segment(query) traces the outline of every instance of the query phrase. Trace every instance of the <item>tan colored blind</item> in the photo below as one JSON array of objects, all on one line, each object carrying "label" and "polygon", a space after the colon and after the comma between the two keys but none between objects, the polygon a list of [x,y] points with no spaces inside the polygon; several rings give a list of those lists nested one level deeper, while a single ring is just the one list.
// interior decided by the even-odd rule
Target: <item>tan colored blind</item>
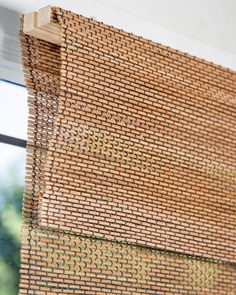
[{"label": "tan colored blind", "polygon": [[23,211],[25,219],[21,256],[21,271],[20,294],[133,294],[137,295],[146,294],[236,294],[236,243],[235,226],[236,222],[235,167],[235,135],[236,73],[229,70],[95,21],[58,8],[53,8],[55,18],[60,24],[62,40],[61,47],[21,33],[21,42],[26,83],[29,93],[29,107],[30,111],[26,186]]}]

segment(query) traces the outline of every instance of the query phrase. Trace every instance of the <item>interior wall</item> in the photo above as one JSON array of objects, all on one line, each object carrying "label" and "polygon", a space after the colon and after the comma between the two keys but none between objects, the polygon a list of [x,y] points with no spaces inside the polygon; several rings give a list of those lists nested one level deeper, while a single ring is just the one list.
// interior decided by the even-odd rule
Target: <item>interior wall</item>
[{"label": "interior wall", "polygon": [[24,84],[23,74],[22,70],[21,61],[21,54],[19,44],[19,34],[18,36],[19,28],[19,20],[20,14],[17,12],[6,8],[0,7],[0,79],[4,79],[15,82],[15,83]]}]

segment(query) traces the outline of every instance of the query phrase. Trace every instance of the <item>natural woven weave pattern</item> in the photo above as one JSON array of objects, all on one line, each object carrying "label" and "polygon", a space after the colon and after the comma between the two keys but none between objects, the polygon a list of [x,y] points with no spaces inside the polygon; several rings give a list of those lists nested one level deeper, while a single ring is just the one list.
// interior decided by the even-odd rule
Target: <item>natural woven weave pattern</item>
[{"label": "natural woven weave pattern", "polygon": [[30,109],[26,189],[23,209],[25,220],[22,245],[20,294],[138,294],[236,294],[236,200],[235,137],[236,73],[95,21],[58,8],[54,8],[55,19],[60,23],[63,41],[61,47],[21,34],[21,40],[26,83],[29,93],[29,105]]}]

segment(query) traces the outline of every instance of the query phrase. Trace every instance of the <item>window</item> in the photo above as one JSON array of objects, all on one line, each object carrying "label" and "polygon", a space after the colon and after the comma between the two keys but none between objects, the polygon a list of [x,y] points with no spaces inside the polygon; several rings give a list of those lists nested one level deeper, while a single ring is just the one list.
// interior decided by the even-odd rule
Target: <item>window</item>
[{"label": "window", "polygon": [[21,205],[23,192],[25,171],[25,158],[26,152],[24,147],[26,142],[27,132],[27,92],[24,86],[0,80],[0,295],[11,295],[18,294],[18,290],[19,272],[18,274],[19,264],[20,234],[22,221],[21,210]]}]

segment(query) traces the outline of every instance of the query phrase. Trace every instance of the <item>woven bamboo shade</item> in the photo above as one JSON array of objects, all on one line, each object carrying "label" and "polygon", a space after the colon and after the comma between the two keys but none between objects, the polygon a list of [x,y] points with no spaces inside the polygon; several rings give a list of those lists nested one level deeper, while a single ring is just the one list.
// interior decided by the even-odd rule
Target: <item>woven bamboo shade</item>
[{"label": "woven bamboo shade", "polygon": [[54,7],[50,18],[53,25],[43,25],[47,32],[54,31],[53,44],[48,33],[45,40],[41,40],[43,27],[30,28],[31,36],[21,30],[20,35],[26,84],[29,92],[29,106],[27,174],[23,213],[25,221],[22,237],[20,294],[126,294],[197,294],[203,295],[236,294],[236,241],[235,138],[236,73],[232,71],[85,17]]}]

